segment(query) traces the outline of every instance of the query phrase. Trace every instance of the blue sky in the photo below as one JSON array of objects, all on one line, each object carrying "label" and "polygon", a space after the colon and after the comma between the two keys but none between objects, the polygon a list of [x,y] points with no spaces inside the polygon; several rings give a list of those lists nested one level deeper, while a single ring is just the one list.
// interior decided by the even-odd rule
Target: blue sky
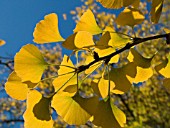
[{"label": "blue sky", "polygon": [[[33,43],[32,40],[33,40],[33,36],[32,36],[35,25],[47,14],[54,12],[58,14],[59,20],[59,28],[62,36],[65,38],[69,35],[72,34],[72,30],[74,29],[75,25],[74,21],[72,19],[71,15],[69,15],[70,10],[74,10],[75,8],[76,7],[81,5],[83,3],[79,0],[1,0],[0,3],[0,39],[2,39],[6,41],[6,45],[0,47],[0,56],[9,56],[13,57],[19,50],[22,46],[28,43]],[[67,19],[69,20],[64,20],[62,14],[63,16],[63,12],[67,14]]]}]

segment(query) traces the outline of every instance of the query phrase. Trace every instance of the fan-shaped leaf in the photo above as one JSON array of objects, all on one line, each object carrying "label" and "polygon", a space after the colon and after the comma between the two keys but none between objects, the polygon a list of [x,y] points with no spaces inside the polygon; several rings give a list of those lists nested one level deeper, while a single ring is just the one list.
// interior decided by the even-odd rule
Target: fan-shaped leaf
[{"label": "fan-shaped leaf", "polygon": [[126,25],[133,27],[135,25],[140,24],[144,21],[145,17],[144,16],[138,9],[132,8],[126,8],[123,10],[124,11],[120,13],[116,19],[116,20],[115,22],[119,25],[125,26]]},{"label": "fan-shaped leaf", "polygon": [[86,48],[94,46],[93,37],[91,33],[84,31],[80,31],[78,32],[77,32],[74,34],[68,37],[62,44],[62,46],[70,50],[73,50]]},{"label": "fan-shaped leaf", "polygon": [[11,96],[13,98],[19,100],[25,100],[27,98],[27,94],[29,90],[29,86],[33,87],[37,85],[30,82],[28,83],[30,84],[26,84],[29,82],[22,83],[20,78],[19,78],[15,72],[12,72],[9,76],[9,77],[5,85],[5,89],[7,94]]},{"label": "fan-shaped leaf", "polygon": [[130,5],[135,1],[133,0],[96,0],[99,2],[106,8],[117,9],[122,8],[120,7],[125,7]]},{"label": "fan-shaped leaf", "polygon": [[[98,126],[101,126],[103,128],[121,128],[121,126],[120,125],[122,125],[124,122],[124,118],[122,123],[119,118],[119,122],[117,120],[117,119],[114,117],[118,115],[117,114],[114,109],[113,111],[112,109],[110,101],[110,100],[109,98],[106,102],[102,100],[98,103],[96,110],[96,112],[94,114],[94,119],[92,123]],[[119,123],[120,122],[122,124],[119,124]],[[114,115],[115,112],[116,114]],[[114,111],[114,113],[112,112]]]},{"label": "fan-shaped leaf", "polygon": [[94,15],[90,9],[88,9],[81,17],[79,22],[77,24],[75,30],[74,28],[74,32],[82,31],[86,31],[89,32],[94,35],[102,33],[102,31],[97,24],[95,19]]},{"label": "fan-shaped leaf", "polygon": [[20,50],[15,56],[14,61],[15,65],[14,66],[15,71],[20,78],[21,78],[22,82],[29,81],[31,81],[33,83],[37,83],[39,82],[44,71],[47,67],[48,65],[45,61],[41,53],[38,48],[31,44],[26,44],[28,45],[23,46]]},{"label": "fan-shaped leaf", "polygon": [[53,126],[53,121],[51,117],[50,110],[50,104],[51,100],[50,98],[46,98],[41,95],[42,94],[35,90],[33,90],[29,92],[27,99],[27,107],[25,112],[23,116],[24,118],[24,127],[27,128],[52,128]]},{"label": "fan-shaped leaf", "polygon": [[153,70],[151,66],[151,64],[152,58],[145,58],[141,55],[133,48],[131,48],[130,52],[128,56],[129,57],[127,57],[130,62],[134,63],[134,68],[135,66],[137,73],[136,71],[136,75],[135,78],[133,82],[136,83],[145,81],[153,75]]},{"label": "fan-shaped leaf", "polygon": [[111,27],[106,27],[104,31],[108,31],[110,34],[111,38],[109,42],[108,41],[108,45],[116,49],[119,49],[123,47],[128,43],[132,42],[132,40],[127,36],[116,33],[114,29]]},{"label": "fan-shaped leaf", "polygon": [[69,96],[71,95],[66,92],[61,92],[63,93],[59,93],[55,95],[54,96],[52,102],[52,106],[56,111],[63,119],[66,122],[71,125],[81,125],[86,123],[90,118],[92,113],[95,109],[95,105],[97,101],[97,98],[93,97],[88,99],[80,97],[79,94],[74,95],[76,96],[71,97]]},{"label": "fan-shaped leaf", "polygon": [[38,23],[37,24],[36,26],[33,34],[34,38],[34,42],[38,43],[39,44],[49,43],[54,42],[64,41],[64,40],[61,36],[59,32],[58,25],[58,16],[54,13],[53,13],[46,15],[44,18],[44,20],[42,20]]}]

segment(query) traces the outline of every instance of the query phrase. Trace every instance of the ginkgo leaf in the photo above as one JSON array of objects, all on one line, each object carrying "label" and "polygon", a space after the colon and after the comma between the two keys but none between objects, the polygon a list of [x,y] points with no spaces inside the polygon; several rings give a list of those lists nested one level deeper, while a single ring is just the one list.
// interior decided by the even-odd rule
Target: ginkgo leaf
[{"label": "ginkgo leaf", "polygon": [[133,48],[132,47],[127,58],[130,62],[134,63],[134,68],[135,66],[137,73],[136,71],[136,75],[135,78],[133,82],[136,83],[145,81],[150,78],[153,74],[153,70],[151,66],[151,62],[153,57],[151,58],[145,58],[141,55]]},{"label": "ginkgo leaf", "polygon": [[170,92],[170,78],[165,78],[163,81],[163,86],[168,90],[166,91]]},{"label": "ginkgo leaf", "polygon": [[113,104],[111,104],[112,111],[116,119],[122,128],[123,127],[124,127],[126,123],[126,117],[123,111],[121,111],[118,107]]},{"label": "ginkgo leaf", "polygon": [[[118,115],[116,113],[114,116],[115,111],[114,114],[111,106],[110,100],[109,98],[106,102],[103,100],[99,101],[99,102],[97,106],[96,111],[93,116],[94,116],[94,119],[92,123],[95,125],[100,126],[103,128],[121,128],[121,126],[124,121],[124,119],[122,123],[120,119],[118,123],[117,119],[114,117]],[[119,124],[119,122],[121,123],[122,124]]]},{"label": "ginkgo leaf", "polygon": [[163,6],[163,1],[165,0],[152,0],[151,14],[151,21],[155,23],[158,23],[159,19],[160,18]]},{"label": "ginkgo leaf", "polygon": [[52,128],[53,126],[53,122],[50,111],[50,104],[51,100],[50,98],[46,98],[42,96],[42,94],[35,90],[33,90],[29,92],[27,99],[27,107],[25,112],[23,116],[24,118],[24,127],[27,128]]},{"label": "ginkgo leaf", "polygon": [[84,31],[80,31],[78,32],[77,32],[67,38],[62,44],[62,46],[70,50],[73,50],[86,48],[94,46],[94,43],[92,34],[88,32]]},{"label": "ginkgo leaf", "polygon": [[[95,48],[95,52],[97,53],[99,57],[103,57],[111,54],[115,52],[116,51],[115,48],[114,48],[108,47],[110,48],[102,49]],[[110,59],[109,63],[111,64],[112,63],[117,63],[119,60],[120,55],[118,54],[114,56]]]},{"label": "ginkgo leaf", "polygon": [[[100,93],[103,99],[107,97],[109,94],[108,95],[109,85],[109,80],[106,80],[102,77],[99,81],[98,86]],[[113,90],[113,89],[115,86],[116,85],[112,82],[114,81],[110,81],[110,91]]]},{"label": "ginkgo leaf", "polygon": [[[126,92],[130,90],[128,89],[130,89],[132,85],[132,81],[135,77],[136,73],[136,68],[135,68],[133,63],[130,63],[122,67],[118,68],[112,68],[109,73],[110,82],[111,81],[113,82],[115,86],[114,89],[117,95],[117,92],[119,95],[119,93],[121,94]],[[108,80],[108,76],[107,75],[104,77],[107,81]]]},{"label": "ginkgo leaf", "polygon": [[0,39],[0,46],[4,45],[6,42],[5,41]]},{"label": "ginkgo leaf", "polygon": [[77,24],[75,30],[74,28],[74,32],[82,31],[86,31],[89,32],[94,35],[102,33],[102,31],[97,24],[95,19],[94,15],[90,9],[89,9],[85,12],[84,13],[81,17],[79,22]]},{"label": "ginkgo leaf", "polygon": [[[94,64],[87,69],[85,70],[85,74],[89,74],[96,70],[96,69],[102,65],[102,62],[98,62]],[[94,57],[90,55],[86,56],[85,64],[87,65],[93,61],[94,61]]]},{"label": "ginkgo leaf", "polygon": [[133,0],[96,0],[99,2],[106,8],[117,9],[122,8],[120,7],[125,7],[130,5],[135,1]]},{"label": "ginkgo leaf", "polygon": [[19,100],[25,100],[27,98],[27,94],[29,91],[29,86],[35,87],[33,86],[35,86],[37,85],[32,83],[32,86],[31,84],[31,82],[29,83],[31,85],[25,84],[27,83],[23,83],[21,82],[21,78],[19,78],[15,72],[12,72],[9,76],[9,77],[6,83],[5,82],[5,87],[6,93],[12,97],[13,98]]},{"label": "ginkgo leaf", "polygon": [[33,37],[34,35],[34,39],[33,41],[39,44],[49,43],[54,42],[64,41],[64,40],[61,36],[59,32],[58,25],[58,16],[54,13],[53,13],[46,15],[44,18],[44,20],[42,20],[38,23],[37,24],[34,30]]},{"label": "ginkgo leaf", "polygon": [[47,67],[48,65],[45,61],[41,53],[37,47],[31,44],[26,44],[28,45],[23,46],[20,50],[15,56],[14,61],[14,69],[18,76],[21,78],[22,82],[29,81],[31,81],[33,83],[37,83],[39,82],[44,71]]},{"label": "ginkgo leaf", "polygon": [[127,25],[132,27],[138,24],[140,24],[144,21],[145,17],[144,16],[138,9],[132,8],[126,8],[122,11],[124,12],[121,12],[118,16],[115,21],[118,25],[124,26]]},{"label": "ginkgo leaf", "polygon": [[159,70],[159,73],[163,75],[164,77],[169,78],[170,78],[170,53],[167,57],[168,61],[165,67]]},{"label": "ginkgo leaf", "polygon": [[61,63],[60,69],[58,70],[58,74],[59,76],[58,77],[54,79],[53,84],[56,92],[57,91],[60,89],[60,91],[62,91],[67,87],[73,85],[77,85],[77,74],[76,76],[74,66],[71,60],[69,59],[68,61],[68,56],[64,55],[63,59]]},{"label": "ginkgo leaf", "polygon": [[79,94],[74,95],[76,96],[71,97],[69,96],[71,95],[66,92],[62,92],[54,95],[52,101],[52,107],[56,110],[57,114],[61,116],[65,122],[66,122],[71,125],[82,125],[86,123],[90,118],[92,116],[92,112],[95,110],[95,106],[96,102],[98,102],[97,98],[94,97],[90,98],[83,98],[79,96]]},{"label": "ginkgo leaf", "polygon": [[111,27],[107,26],[104,31],[108,31],[110,34],[111,39],[110,40],[108,43],[108,45],[116,49],[119,49],[123,47],[128,43],[132,42],[132,41],[128,36],[122,35],[118,33],[116,33],[114,29],[112,28],[114,27]]}]

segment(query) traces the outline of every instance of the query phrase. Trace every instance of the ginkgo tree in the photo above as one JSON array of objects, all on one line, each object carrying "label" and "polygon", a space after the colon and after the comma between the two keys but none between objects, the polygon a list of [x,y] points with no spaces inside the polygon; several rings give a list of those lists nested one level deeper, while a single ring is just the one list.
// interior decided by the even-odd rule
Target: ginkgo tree
[{"label": "ginkgo tree", "polygon": [[[14,71],[10,74],[5,86],[5,90],[12,98],[20,100],[26,100],[27,104],[26,110],[23,116],[24,118],[24,127],[29,128],[39,127],[48,128],[53,127],[53,122],[51,110],[56,110],[57,114],[62,117],[64,121],[71,125],[83,125],[88,121],[92,122],[95,126],[100,126],[104,128],[118,128],[125,127],[126,123],[126,117],[123,111],[117,107],[112,98],[112,94],[121,95],[129,91],[133,83],[137,83],[146,81],[153,75],[155,71],[165,77],[163,81],[165,87],[169,89],[170,79],[169,71],[170,67],[169,61],[170,61],[169,53],[167,51],[167,59],[158,65],[156,65],[152,62],[154,58],[160,51],[156,51],[152,56],[147,58],[143,56],[136,50],[135,46],[144,42],[161,38],[165,38],[166,45],[169,45],[170,35],[170,30],[166,28],[163,30],[166,31],[162,34],[141,38],[134,35],[128,35],[128,33],[121,33],[116,31],[113,26],[106,26],[105,29],[100,28],[96,21],[95,16],[92,10],[87,9],[80,18],[73,31],[73,34],[65,39],[62,36],[59,31],[58,18],[57,14],[53,13],[46,15],[36,26],[33,33],[35,43],[40,44],[61,42],[63,47],[73,51],[77,58],[77,64],[73,64],[70,56],[64,55],[61,64],[50,63],[44,59],[43,55],[37,47],[33,44],[28,44],[22,47],[19,52],[15,55],[14,62]],[[133,30],[135,25],[142,24],[145,18],[139,8],[140,0],[97,0],[106,8],[116,9],[124,7],[124,10],[119,14],[114,22],[118,25],[123,26],[130,26]],[[157,23],[161,14],[163,4],[163,0],[152,0],[151,15],[151,20],[153,23]],[[43,81],[51,79],[55,90],[53,94],[47,95],[41,94],[37,88]],[[90,82],[92,90],[91,95],[87,96],[83,94],[81,89],[85,80],[92,75]],[[43,75],[44,71],[48,68],[56,65],[59,69],[56,75],[46,78]],[[120,67],[115,66],[114,63],[119,63],[120,55],[123,51],[128,51],[127,59],[127,63]],[[79,65],[79,53],[85,52],[87,55],[85,59],[85,64]],[[100,69],[102,75],[99,76],[95,71]],[[99,39],[93,39],[98,35]]]}]

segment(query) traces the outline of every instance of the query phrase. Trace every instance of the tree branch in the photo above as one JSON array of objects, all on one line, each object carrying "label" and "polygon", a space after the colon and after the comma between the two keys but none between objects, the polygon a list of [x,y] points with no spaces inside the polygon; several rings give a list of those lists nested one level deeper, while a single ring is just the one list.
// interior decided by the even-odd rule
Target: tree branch
[{"label": "tree branch", "polygon": [[[98,62],[103,60],[103,62],[104,60],[106,64],[109,62],[112,57],[126,50],[127,50],[136,45],[147,41],[161,38],[166,38],[168,40],[168,39],[170,35],[170,33],[166,34],[159,35],[153,36],[152,36],[144,38],[136,38],[138,37],[133,38],[133,43],[127,43],[125,47],[124,45],[124,47],[120,49],[115,52],[112,53],[108,55],[103,57],[95,58],[95,60],[90,63],[86,65],[82,65],[77,68],[76,71],[78,73],[79,73],[86,70],[87,69],[94,64]],[[167,45],[168,43],[169,41],[167,41]]]},{"label": "tree branch", "polygon": [[9,120],[4,120],[0,121],[0,123],[5,123],[18,122],[24,122],[24,120],[20,119],[11,119]]}]

